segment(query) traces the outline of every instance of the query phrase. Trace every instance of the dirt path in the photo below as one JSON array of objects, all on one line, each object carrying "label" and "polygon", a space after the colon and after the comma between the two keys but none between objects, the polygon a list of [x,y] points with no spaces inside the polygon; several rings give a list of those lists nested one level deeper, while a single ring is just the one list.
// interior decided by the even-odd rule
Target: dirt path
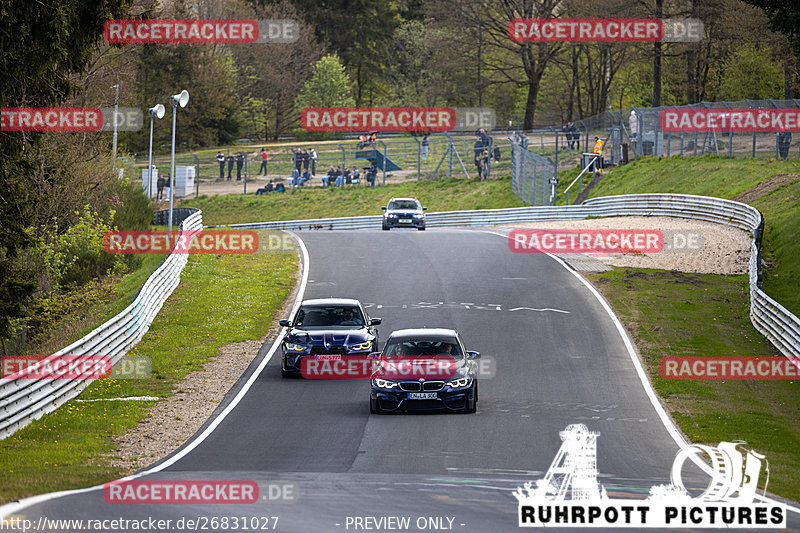
[{"label": "dirt path", "polygon": [[790,173],[777,175],[751,189],[740,194],[732,200],[750,204],[780,187],[800,178],[800,173]]}]

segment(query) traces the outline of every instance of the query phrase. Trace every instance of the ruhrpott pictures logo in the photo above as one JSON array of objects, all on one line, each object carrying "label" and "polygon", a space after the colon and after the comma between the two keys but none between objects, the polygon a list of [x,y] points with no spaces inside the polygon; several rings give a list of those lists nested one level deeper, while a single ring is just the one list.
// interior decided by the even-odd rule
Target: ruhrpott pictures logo
[{"label": "ruhrpott pictures logo", "polygon": [[[683,448],[676,456],[671,471],[671,484],[652,486],[646,500],[610,499],[605,488],[598,481],[597,456],[598,432],[591,432],[584,424],[572,424],[559,434],[563,443],[544,477],[534,483],[528,482],[513,492],[518,501],[518,526],[525,527],[706,528],[739,528],[743,527],[777,529],[786,527],[786,505],[762,498],[761,503],[754,503],[762,466],[766,461],[764,456],[753,451],[739,449],[744,443],[722,442],[717,446],[693,445]],[[684,484],[681,471],[685,461],[701,453],[706,454],[711,462],[711,479],[706,489],[694,498]]]}]

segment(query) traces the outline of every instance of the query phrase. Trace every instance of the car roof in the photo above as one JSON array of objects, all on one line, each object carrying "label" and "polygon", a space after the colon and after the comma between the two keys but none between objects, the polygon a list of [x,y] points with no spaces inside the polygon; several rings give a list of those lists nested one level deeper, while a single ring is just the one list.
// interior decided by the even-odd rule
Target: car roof
[{"label": "car roof", "polygon": [[338,305],[346,305],[359,306],[360,302],[356,299],[336,298],[322,298],[318,299],[311,299],[302,301],[301,305],[306,306],[315,306]]},{"label": "car roof", "polygon": [[394,331],[389,335],[389,339],[426,337],[426,338],[437,337],[447,338],[458,337],[458,332],[452,329],[438,328],[414,328],[412,329],[403,329]]}]

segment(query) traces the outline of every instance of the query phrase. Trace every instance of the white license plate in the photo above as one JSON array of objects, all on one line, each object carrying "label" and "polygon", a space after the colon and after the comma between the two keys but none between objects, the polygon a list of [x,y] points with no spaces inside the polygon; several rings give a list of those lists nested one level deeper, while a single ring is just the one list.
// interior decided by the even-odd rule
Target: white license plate
[{"label": "white license plate", "polygon": [[401,223],[408,224],[412,222],[411,219],[400,219],[399,222]]},{"label": "white license plate", "polygon": [[422,400],[433,399],[437,399],[437,392],[409,392],[408,395],[408,399],[415,399]]},{"label": "white license plate", "polygon": [[321,354],[316,356],[317,360],[325,361],[328,360],[338,360],[342,359],[342,356],[338,354]]}]

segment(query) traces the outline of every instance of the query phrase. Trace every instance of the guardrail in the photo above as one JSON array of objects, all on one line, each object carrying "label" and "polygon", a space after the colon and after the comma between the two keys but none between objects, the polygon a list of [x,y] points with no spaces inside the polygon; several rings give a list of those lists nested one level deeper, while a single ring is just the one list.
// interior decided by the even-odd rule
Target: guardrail
[{"label": "guardrail", "polygon": [[[763,292],[761,285],[760,247],[764,224],[762,213],[746,204],[712,197],[675,194],[638,194],[593,198],[578,206],[551,206],[430,213],[426,215],[426,226],[431,227],[462,226],[482,226],[528,222],[584,219],[588,217],[627,216],[667,216],[707,221],[733,226],[752,233],[753,237],[749,270],[750,278],[750,318],[756,329],[771,341],[785,357],[800,357],[800,319]],[[289,230],[330,229],[340,230],[365,229],[377,230],[381,227],[382,215],[356,217],[316,219],[237,224],[230,226],[239,228]]]},{"label": "guardrail", "polygon": [[[102,355],[110,358],[112,364],[116,364],[144,335],[163,304],[179,283],[180,275],[188,259],[187,254],[171,253],[146,281],[133,301],[126,309],[100,326],[84,337],[42,361],[43,366],[50,359],[54,360],[60,356],[67,355],[86,356],[76,358],[76,364],[92,356]],[[47,413],[56,409],[79,394],[92,381],[85,379],[28,379],[0,380],[0,439],[4,438]],[[196,209],[180,226],[185,230],[202,229],[202,212]]]}]

